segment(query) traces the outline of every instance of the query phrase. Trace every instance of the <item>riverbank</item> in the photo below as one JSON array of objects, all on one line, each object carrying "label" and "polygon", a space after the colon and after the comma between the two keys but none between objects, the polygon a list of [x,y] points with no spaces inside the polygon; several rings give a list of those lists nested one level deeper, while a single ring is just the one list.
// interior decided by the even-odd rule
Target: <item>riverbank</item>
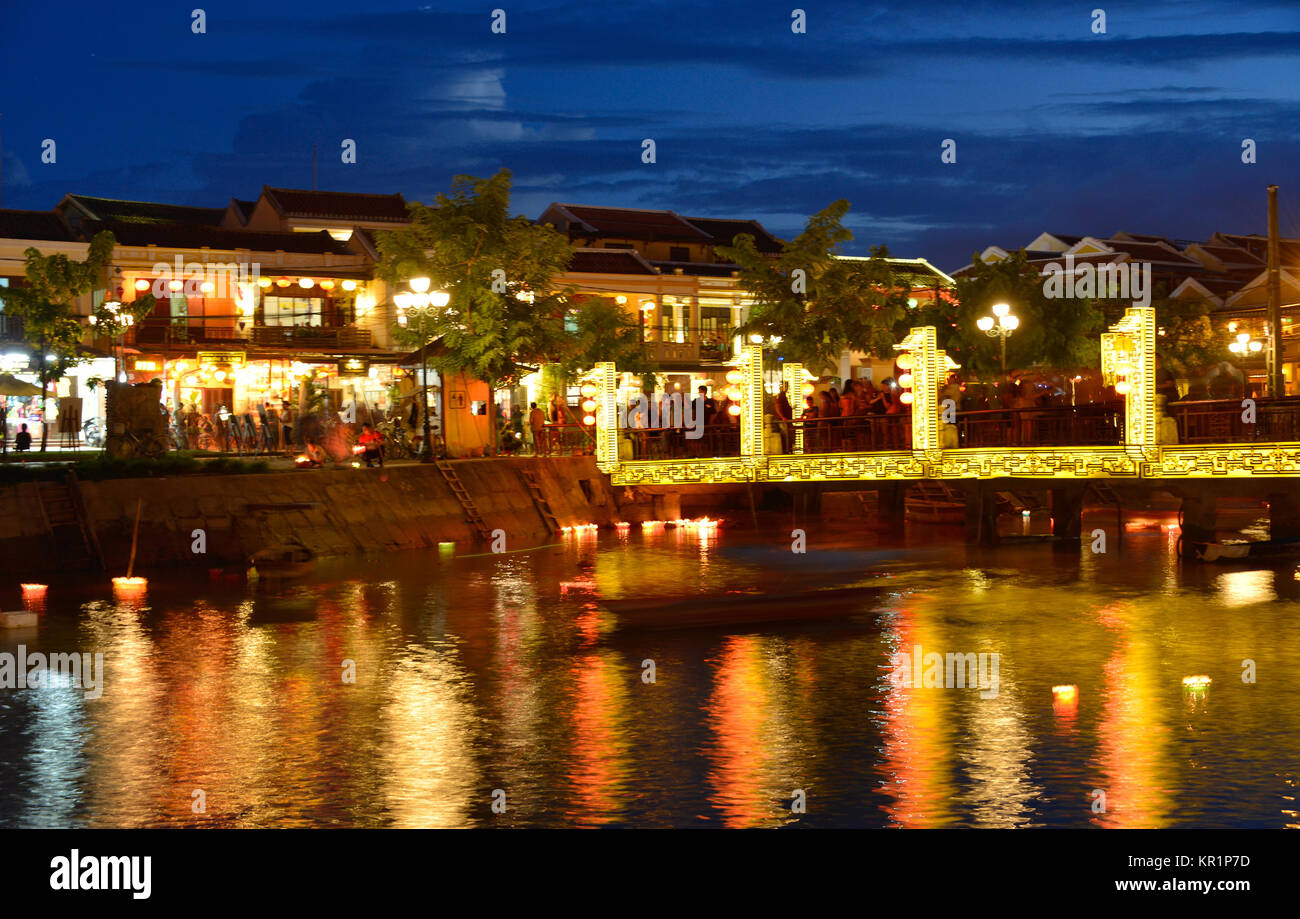
[{"label": "riverbank", "polygon": [[[411,462],[372,469],[344,467],[235,475],[189,475],[92,481],[68,479],[26,482],[0,487],[0,567],[13,576],[56,570],[126,570],[138,505],[140,514],[136,567],[183,566],[199,569],[243,563],[256,550],[287,541],[299,542],[321,556],[436,547],[449,541],[465,547],[483,543],[451,485],[438,467]],[[678,496],[653,490],[615,488],[597,468],[593,457],[503,458],[455,461],[449,464],[489,530],[504,531],[507,551],[539,545],[552,537],[547,511],[559,527],[676,518],[683,514]],[[536,495],[523,476],[531,471],[537,486]]]}]

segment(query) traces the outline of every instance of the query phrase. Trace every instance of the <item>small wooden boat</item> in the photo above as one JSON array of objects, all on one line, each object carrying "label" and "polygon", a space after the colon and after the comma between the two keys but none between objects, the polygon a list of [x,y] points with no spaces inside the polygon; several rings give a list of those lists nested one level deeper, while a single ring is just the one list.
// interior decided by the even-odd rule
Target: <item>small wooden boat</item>
[{"label": "small wooden boat", "polygon": [[35,627],[38,623],[38,617],[37,613],[26,610],[8,611],[0,612],[0,628],[9,629],[18,629]]},{"label": "small wooden boat", "polygon": [[1300,540],[1265,540],[1257,541],[1198,543],[1192,544],[1197,558],[1203,561],[1226,563],[1245,560],[1278,559],[1300,556]]},{"label": "small wooden boat", "polygon": [[810,590],[794,593],[739,593],[667,598],[657,597],[611,600],[603,600],[602,604],[616,615],[618,629],[675,629],[760,624],[775,624],[841,617],[860,612],[865,601],[876,598],[885,588],[871,587],[842,588]]},{"label": "small wooden boat", "polygon": [[250,559],[259,577],[284,579],[304,576],[313,569],[315,558],[314,554],[303,545],[290,543],[267,547],[256,552]]}]

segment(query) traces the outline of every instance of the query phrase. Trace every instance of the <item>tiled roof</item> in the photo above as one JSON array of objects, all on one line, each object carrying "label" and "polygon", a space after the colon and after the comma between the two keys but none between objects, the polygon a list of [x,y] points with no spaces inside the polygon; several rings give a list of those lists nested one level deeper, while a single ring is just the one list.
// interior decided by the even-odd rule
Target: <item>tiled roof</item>
[{"label": "tiled roof", "polygon": [[267,231],[254,231],[174,224],[155,224],[145,225],[130,223],[102,222],[87,227],[88,236],[103,228],[112,231],[120,245],[141,246],[155,245],[160,247],[196,249],[206,247],[222,250],[243,249],[268,252],[279,251],[316,254],[329,253],[343,255],[354,254],[346,242],[333,239],[326,231],[314,233]]},{"label": "tiled roof", "polygon": [[71,194],[66,196],[91,215],[91,219],[124,223],[154,223],[187,224],[199,226],[219,226],[225,214],[225,209],[185,206],[150,202],[128,201]]},{"label": "tiled roof", "polygon": [[633,250],[578,249],[574,253],[567,270],[574,273],[656,275],[654,268]]},{"label": "tiled roof", "polygon": [[1201,268],[1200,263],[1165,245],[1154,243],[1134,242],[1110,239],[1104,241],[1110,248],[1128,254],[1133,261],[1169,263],[1190,268]]},{"label": "tiled roof", "polygon": [[601,236],[633,239],[711,243],[713,239],[708,233],[694,226],[672,211],[597,207],[563,204],[553,204],[546,212],[556,211],[568,224],[567,231],[570,238]]},{"label": "tiled roof", "polygon": [[0,239],[68,241],[74,237],[55,211],[14,210],[0,210]]},{"label": "tiled roof", "polygon": [[756,220],[684,217],[688,222],[707,233],[713,240],[714,245],[731,246],[736,235],[746,233],[753,235],[758,252],[769,254],[779,254],[782,250],[781,241],[772,235]]},{"label": "tiled roof", "polygon": [[278,212],[285,216],[340,220],[380,221],[402,223],[409,219],[405,200],[401,194],[382,195],[378,194],[285,189],[266,186],[262,191]]}]

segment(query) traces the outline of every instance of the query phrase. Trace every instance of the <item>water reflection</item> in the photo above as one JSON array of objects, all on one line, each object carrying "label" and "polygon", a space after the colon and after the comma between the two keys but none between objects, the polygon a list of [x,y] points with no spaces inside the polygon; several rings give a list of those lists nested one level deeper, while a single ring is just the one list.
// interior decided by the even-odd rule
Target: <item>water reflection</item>
[{"label": "water reflection", "polygon": [[[0,823],[7,826],[461,826],[616,825],[767,827],[791,824],[873,826],[1298,826],[1294,750],[1300,737],[1300,700],[1286,675],[1296,672],[1300,585],[1290,568],[1260,571],[1180,565],[1171,555],[1168,530],[1134,530],[1108,555],[1054,552],[1043,545],[970,550],[915,530],[913,546],[885,548],[874,534],[840,533],[836,549],[847,559],[854,541],[876,552],[850,574],[886,589],[854,618],[795,627],[637,634],[619,631],[602,598],[817,586],[806,568],[793,567],[787,541],[774,539],[769,554],[748,528],[605,532],[528,553],[458,558],[435,552],[326,562],[303,584],[253,585],[152,574],[145,595],[115,597],[108,583],[52,585],[36,631],[0,636],[0,651],[100,651],[106,664],[103,697],[92,701],[67,681],[36,689],[0,689]],[[888,679],[892,655],[924,650],[1000,656],[999,693],[896,685]],[[1189,692],[1181,681],[1193,673],[1213,676],[1209,686]],[[1105,791],[1106,811],[1094,813],[1092,791]],[[796,790],[806,795],[806,814],[791,810]],[[1253,661],[1256,682],[1242,682],[1243,661]],[[493,811],[496,790],[505,792],[506,811]]]}]

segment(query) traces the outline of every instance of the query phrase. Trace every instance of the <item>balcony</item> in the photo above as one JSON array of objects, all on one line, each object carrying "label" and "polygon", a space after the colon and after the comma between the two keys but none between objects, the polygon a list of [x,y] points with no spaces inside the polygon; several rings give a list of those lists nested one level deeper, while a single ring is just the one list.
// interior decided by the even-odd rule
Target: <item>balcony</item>
[{"label": "balcony", "polygon": [[134,347],[181,348],[198,345],[235,345],[276,348],[337,349],[371,348],[373,344],[371,331],[353,326],[272,326],[256,325],[245,320],[242,330],[233,317],[195,317],[181,318],[148,317],[135,324],[126,334],[124,342]]},{"label": "balcony", "polygon": [[735,329],[719,327],[702,329],[696,328],[675,328],[646,326],[642,331],[646,358],[652,362],[664,364],[721,364],[731,359]]}]

